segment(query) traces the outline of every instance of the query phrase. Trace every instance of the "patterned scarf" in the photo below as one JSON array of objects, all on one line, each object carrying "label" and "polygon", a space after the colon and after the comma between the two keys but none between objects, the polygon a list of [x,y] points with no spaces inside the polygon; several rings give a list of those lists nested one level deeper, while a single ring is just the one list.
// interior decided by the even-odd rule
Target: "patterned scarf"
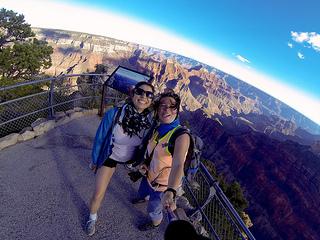
[{"label": "patterned scarf", "polygon": [[134,135],[139,136],[137,137],[141,138],[143,137],[139,135],[142,130],[147,129],[151,127],[151,124],[148,118],[149,113],[150,113],[149,109],[145,109],[142,113],[139,113],[131,102],[126,105],[126,106],[124,110],[124,115],[120,125],[122,126],[124,133],[125,133],[131,137]]}]

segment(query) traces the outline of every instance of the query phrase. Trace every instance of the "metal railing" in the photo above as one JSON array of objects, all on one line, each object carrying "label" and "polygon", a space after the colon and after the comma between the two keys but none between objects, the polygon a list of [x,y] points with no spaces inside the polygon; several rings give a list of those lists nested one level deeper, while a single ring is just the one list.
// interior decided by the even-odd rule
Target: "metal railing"
[{"label": "metal railing", "polygon": [[[75,74],[71,75],[63,75],[56,77],[33,81],[0,88],[0,138],[14,132],[18,132],[27,127],[38,118],[54,118],[57,112],[67,111],[78,107],[91,109],[92,108],[97,108],[101,105],[102,86],[108,75],[102,74]],[[192,207],[190,215],[191,219],[200,214],[200,221],[201,227],[205,229],[207,236],[213,239],[225,240],[234,239],[255,239],[242,220],[219,186],[217,182],[210,174],[202,163],[193,180],[198,184],[198,188],[194,188],[192,183],[185,179],[184,189],[185,195]],[[107,98],[103,99],[109,104],[113,104],[124,98],[122,94],[112,89],[108,89]]]},{"label": "metal railing", "polygon": [[[183,186],[185,195],[193,209],[189,209],[189,216],[191,220],[196,218],[204,229],[205,231],[204,235],[207,235],[209,238],[218,240],[243,239],[247,239],[254,240],[254,237],[221,189],[218,184],[217,179],[216,181],[201,162],[199,168],[191,183],[185,177]],[[200,213],[200,219],[198,218]]]},{"label": "metal railing", "polygon": [[51,119],[55,117],[55,112],[66,111],[79,107],[91,109],[92,108],[98,108],[100,104],[102,85],[108,75],[102,74],[74,74],[70,75],[62,75],[60,76],[26,82],[0,88],[0,137],[2,137],[12,133],[18,132],[25,128],[30,126],[30,124],[39,118],[47,118]]}]

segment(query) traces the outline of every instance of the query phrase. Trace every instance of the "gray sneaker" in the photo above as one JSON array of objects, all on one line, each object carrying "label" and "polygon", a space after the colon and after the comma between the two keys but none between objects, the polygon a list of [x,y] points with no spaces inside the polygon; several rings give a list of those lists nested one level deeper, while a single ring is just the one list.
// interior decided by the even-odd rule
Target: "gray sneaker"
[{"label": "gray sneaker", "polygon": [[88,236],[90,236],[94,235],[95,231],[95,226],[96,220],[88,220],[86,224],[86,226],[85,230]]}]

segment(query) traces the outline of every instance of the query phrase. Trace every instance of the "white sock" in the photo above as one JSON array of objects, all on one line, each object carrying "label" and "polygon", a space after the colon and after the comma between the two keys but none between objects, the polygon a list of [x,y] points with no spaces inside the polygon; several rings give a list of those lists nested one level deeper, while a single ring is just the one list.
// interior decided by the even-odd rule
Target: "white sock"
[{"label": "white sock", "polygon": [[97,219],[97,213],[93,214],[90,213],[89,219],[92,220],[96,221]]}]

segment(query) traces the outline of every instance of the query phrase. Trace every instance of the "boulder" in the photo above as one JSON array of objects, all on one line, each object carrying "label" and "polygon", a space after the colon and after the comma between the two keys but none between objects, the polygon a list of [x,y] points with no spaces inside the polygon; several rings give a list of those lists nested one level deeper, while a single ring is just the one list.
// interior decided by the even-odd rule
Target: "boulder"
[{"label": "boulder", "polygon": [[35,131],[35,136],[37,136],[41,135],[46,132],[47,132],[55,127],[55,120],[43,121],[38,120],[30,125],[32,126],[34,133]]},{"label": "boulder", "polygon": [[74,112],[69,115],[69,116],[71,120],[81,117],[84,115],[82,112]]},{"label": "boulder", "polygon": [[0,138],[0,150],[1,150],[9,146],[16,144],[18,140],[19,134],[17,133],[13,133],[11,134],[10,134],[2,138]]},{"label": "boulder", "polygon": [[19,142],[21,141],[25,141],[31,139],[33,139],[36,135],[34,131],[33,131],[28,130],[24,132],[18,136],[18,140]]},{"label": "boulder", "polygon": [[65,115],[66,117],[66,113],[64,112],[57,112],[56,111],[55,116],[56,121],[58,118],[58,120],[64,117]]}]

